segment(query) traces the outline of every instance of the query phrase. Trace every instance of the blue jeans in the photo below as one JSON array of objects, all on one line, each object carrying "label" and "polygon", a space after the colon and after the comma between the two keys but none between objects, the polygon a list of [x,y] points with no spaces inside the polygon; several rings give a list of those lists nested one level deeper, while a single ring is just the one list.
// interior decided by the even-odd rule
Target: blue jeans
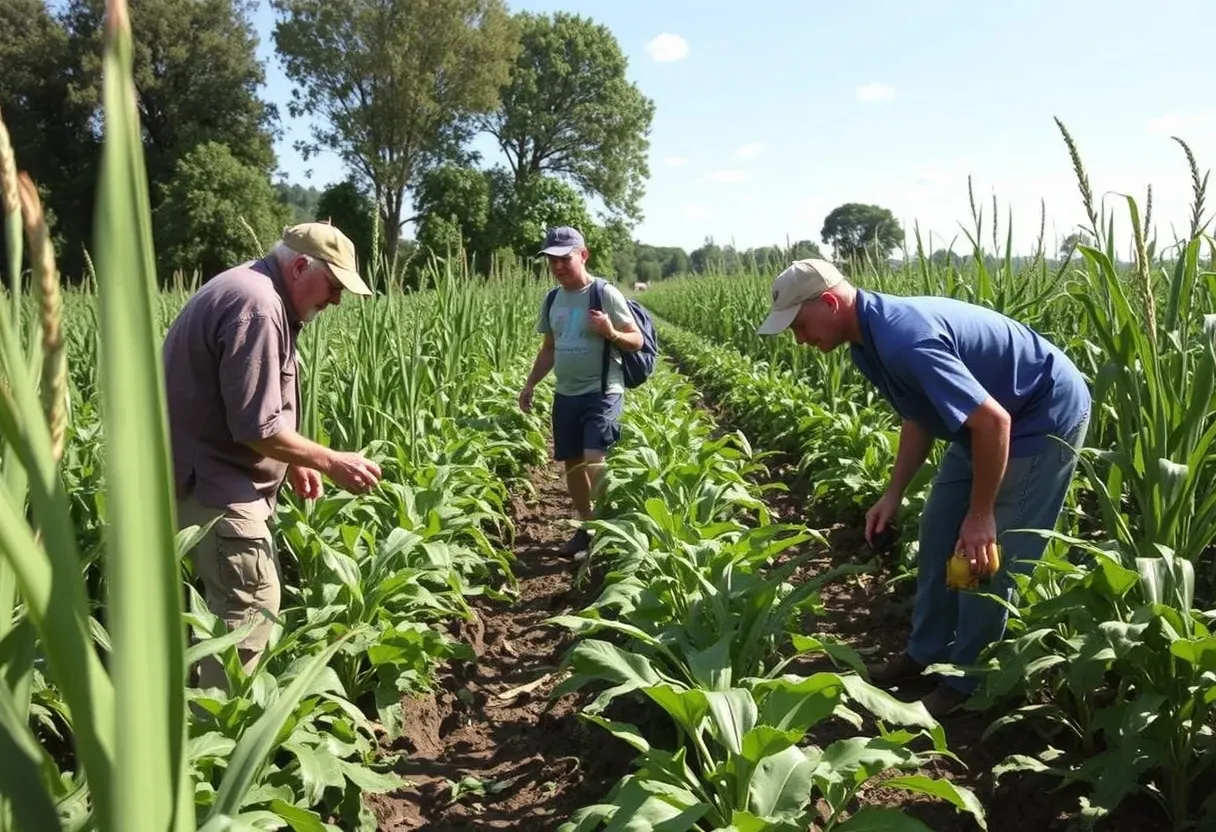
[{"label": "blue jeans", "polygon": [[[1008,613],[1004,607],[971,591],[952,590],[945,586],[947,561],[953,554],[961,525],[968,511],[972,485],[972,463],[969,450],[953,443],[945,453],[920,519],[917,586],[910,638],[905,652],[919,664],[950,663],[962,666],[974,664],[985,647],[1003,637]],[[994,512],[998,543],[1001,548],[1001,568],[990,579],[981,581],[976,591],[990,593],[1009,602],[1015,585],[1010,571],[1029,575],[1046,548],[1046,538],[1030,532],[1009,532],[1010,529],[1054,529],[1077,465],[1076,449],[1082,447],[1089,425],[1088,411],[1068,433],[1060,437],[1066,445],[1051,437],[1047,448],[1036,455],[1010,458],[996,500]],[[970,695],[979,684],[975,676],[943,677],[943,683]]]}]

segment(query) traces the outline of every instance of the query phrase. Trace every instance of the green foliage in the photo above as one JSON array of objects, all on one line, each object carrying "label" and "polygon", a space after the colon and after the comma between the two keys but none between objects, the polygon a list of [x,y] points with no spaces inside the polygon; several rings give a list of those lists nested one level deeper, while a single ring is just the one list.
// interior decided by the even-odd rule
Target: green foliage
[{"label": "green foliage", "polygon": [[483,273],[488,269],[488,256],[497,246],[494,230],[490,225],[492,191],[491,174],[469,167],[452,164],[446,164],[427,171],[421,178],[414,195],[414,206],[419,215],[417,241],[423,249],[442,257],[462,250],[473,262],[474,268]]},{"label": "green foliage", "polygon": [[163,269],[188,272],[201,268],[204,280],[235,264],[261,256],[293,218],[293,210],[281,201],[276,190],[265,175],[234,157],[226,146],[213,142],[207,142],[195,148],[180,160],[169,183],[161,186],[162,203],[155,213],[158,247],[162,253]]},{"label": "green foliage", "polygon": [[[249,16],[257,4],[251,0],[142,0],[131,7],[133,76],[152,208],[156,209],[178,163],[195,147],[210,140],[227,146],[235,157],[267,177],[275,162],[271,139],[278,113],[257,96],[265,75],[256,57],[257,40]],[[59,220],[61,271],[74,278],[85,272],[84,250],[90,246],[100,141],[103,0],[74,0],[58,4],[56,15],[41,0],[5,0],[0,11],[0,102],[4,102],[4,117],[12,129],[14,149],[35,181],[47,192],[49,205]]]},{"label": "green foliage", "polygon": [[592,220],[582,197],[573,187],[554,177],[537,175],[518,188],[514,187],[509,171],[499,167],[486,171],[450,164],[432,169],[421,180],[414,203],[421,216],[417,240],[424,249],[439,257],[463,253],[481,274],[489,272],[491,256],[497,253],[508,253],[524,260],[533,260],[548,228],[558,225],[571,225],[581,230],[591,254],[587,265],[592,272],[606,276],[614,274],[613,258],[618,246],[632,246],[626,234],[599,226]]},{"label": "green foliage", "polygon": [[821,237],[825,243],[832,246],[838,260],[847,261],[865,255],[875,258],[884,259],[904,242],[904,232],[890,210],[879,206],[859,203],[846,203],[834,209],[825,219],[821,232]]},{"label": "green foliage", "polygon": [[314,212],[314,218],[321,221],[328,221],[343,231],[353,242],[361,269],[368,269],[375,254],[373,247],[375,208],[374,203],[351,179],[327,187],[319,196]]},{"label": "green foliage", "polygon": [[656,107],[626,76],[627,61],[614,35],[607,27],[580,16],[557,11],[554,15],[519,13],[521,48],[498,108],[478,121],[481,128],[490,133],[506,156],[517,189],[524,189],[533,177],[544,174],[569,178],[582,193],[599,196],[607,208],[633,220],[641,217],[639,204],[649,172],[646,157],[649,146],[648,134]]},{"label": "green foliage", "polygon": [[407,188],[416,183],[426,167],[457,155],[475,115],[491,111],[499,102],[498,90],[508,82],[510,67],[519,50],[515,29],[502,0],[271,0],[278,17],[273,39],[294,85],[291,114],[313,117],[312,140],[299,146],[307,155],[325,148],[334,151],[371,192],[381,212],[387,254],[391,260],[397,249]]},{"label": "green foliage", "polygon": [[558,179],[547,176],[531,177],[521,188],[507,194],[495,207],[494,223],[500,228],[500,241],[521,256],[534,256],[549,228],[561,225],[573,226],[581,231],[591,254],[587,267],[598,274],[610,265],[610,249],[605,252],[606,234],[591,220],[581,195],[570,186]]},{"label": "green foliage", "polygon": [[[265,71],[256,58],[257,36],[250,19],[258,4],[255,0],[145,0],[132,4],[133,72],[149,178],[158,185],[170,177],[179,160],[195,147],[211,140],[227,145],[235,158],[268,174],[273,165],[272,131],[277,122],[277,109],[259,98],[258,91],[265,82]],[[64,19],[80,56],[80,81],[76,92],[86,103],[97,104],[100,88],[103,0],[70,0]]]},{"label": "green foliage", "polygon": [[279,182],[275,185],[281,199],[293,208],[295,223],[310,221],[316,216],[317,203],[321,193],[314,187],[307,187],[297,184],[290,184],[286,182]]}]

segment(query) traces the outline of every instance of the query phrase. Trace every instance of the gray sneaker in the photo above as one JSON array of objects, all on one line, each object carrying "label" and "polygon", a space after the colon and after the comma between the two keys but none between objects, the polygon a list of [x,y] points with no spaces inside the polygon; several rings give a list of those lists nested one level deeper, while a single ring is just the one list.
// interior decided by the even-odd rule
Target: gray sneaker
[{"label": "gray sneaker", "polygon": [[558,549],[559,554],[569,557],[573,557],[574,560],[580,561],[586,558],[591,544],[591,535],[587,530],[579,528],[573,536]]}]

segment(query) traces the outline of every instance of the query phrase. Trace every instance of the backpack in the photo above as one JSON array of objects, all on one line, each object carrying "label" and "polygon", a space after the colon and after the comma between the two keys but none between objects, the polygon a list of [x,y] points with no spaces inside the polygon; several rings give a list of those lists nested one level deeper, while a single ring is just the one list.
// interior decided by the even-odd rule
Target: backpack
[{"label": "backpack", "polygon": [[[658,350],[657,336],[651,315],[642,305],[633,300],[626,299],[626,303],[638,328],[643,336],[643,345],[639,350],[632,352],[620,350],[624,386],[628,389],[637,388],[646,381],[653,372],[657,362]],[[594,278],[591,289],[590,309],[603,311],[602,297],[603,288],[606,283],[602,278]],[[602,391],[607,392],[607,381],[610,364],[611,344],[605,339],[601,380]],[[546,295],[544,313],[547,320],[559,287],[553,287]]]}]

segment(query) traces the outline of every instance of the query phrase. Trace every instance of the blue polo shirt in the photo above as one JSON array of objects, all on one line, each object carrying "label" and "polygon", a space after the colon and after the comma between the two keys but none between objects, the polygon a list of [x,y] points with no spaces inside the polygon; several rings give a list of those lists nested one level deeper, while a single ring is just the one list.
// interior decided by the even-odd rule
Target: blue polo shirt
[{"label": "blue polo shirt", "polygon": [[1063,352],[1032,329],[988,308],[940,296],[902,297],[858,289],[857,310],[863,341],[850,347],[853,363],[890,403],[901,418],[914,421],[935,438],[958,443],[970,449],[970,430],[963,424],[977,406],[990,395],[1011,415],[1010,456],[1017,457],[1036,454],[1053,445],[1049,435],[1061,436],[1076,426],[1090,407],[1091,397],[1083,376]]}]

